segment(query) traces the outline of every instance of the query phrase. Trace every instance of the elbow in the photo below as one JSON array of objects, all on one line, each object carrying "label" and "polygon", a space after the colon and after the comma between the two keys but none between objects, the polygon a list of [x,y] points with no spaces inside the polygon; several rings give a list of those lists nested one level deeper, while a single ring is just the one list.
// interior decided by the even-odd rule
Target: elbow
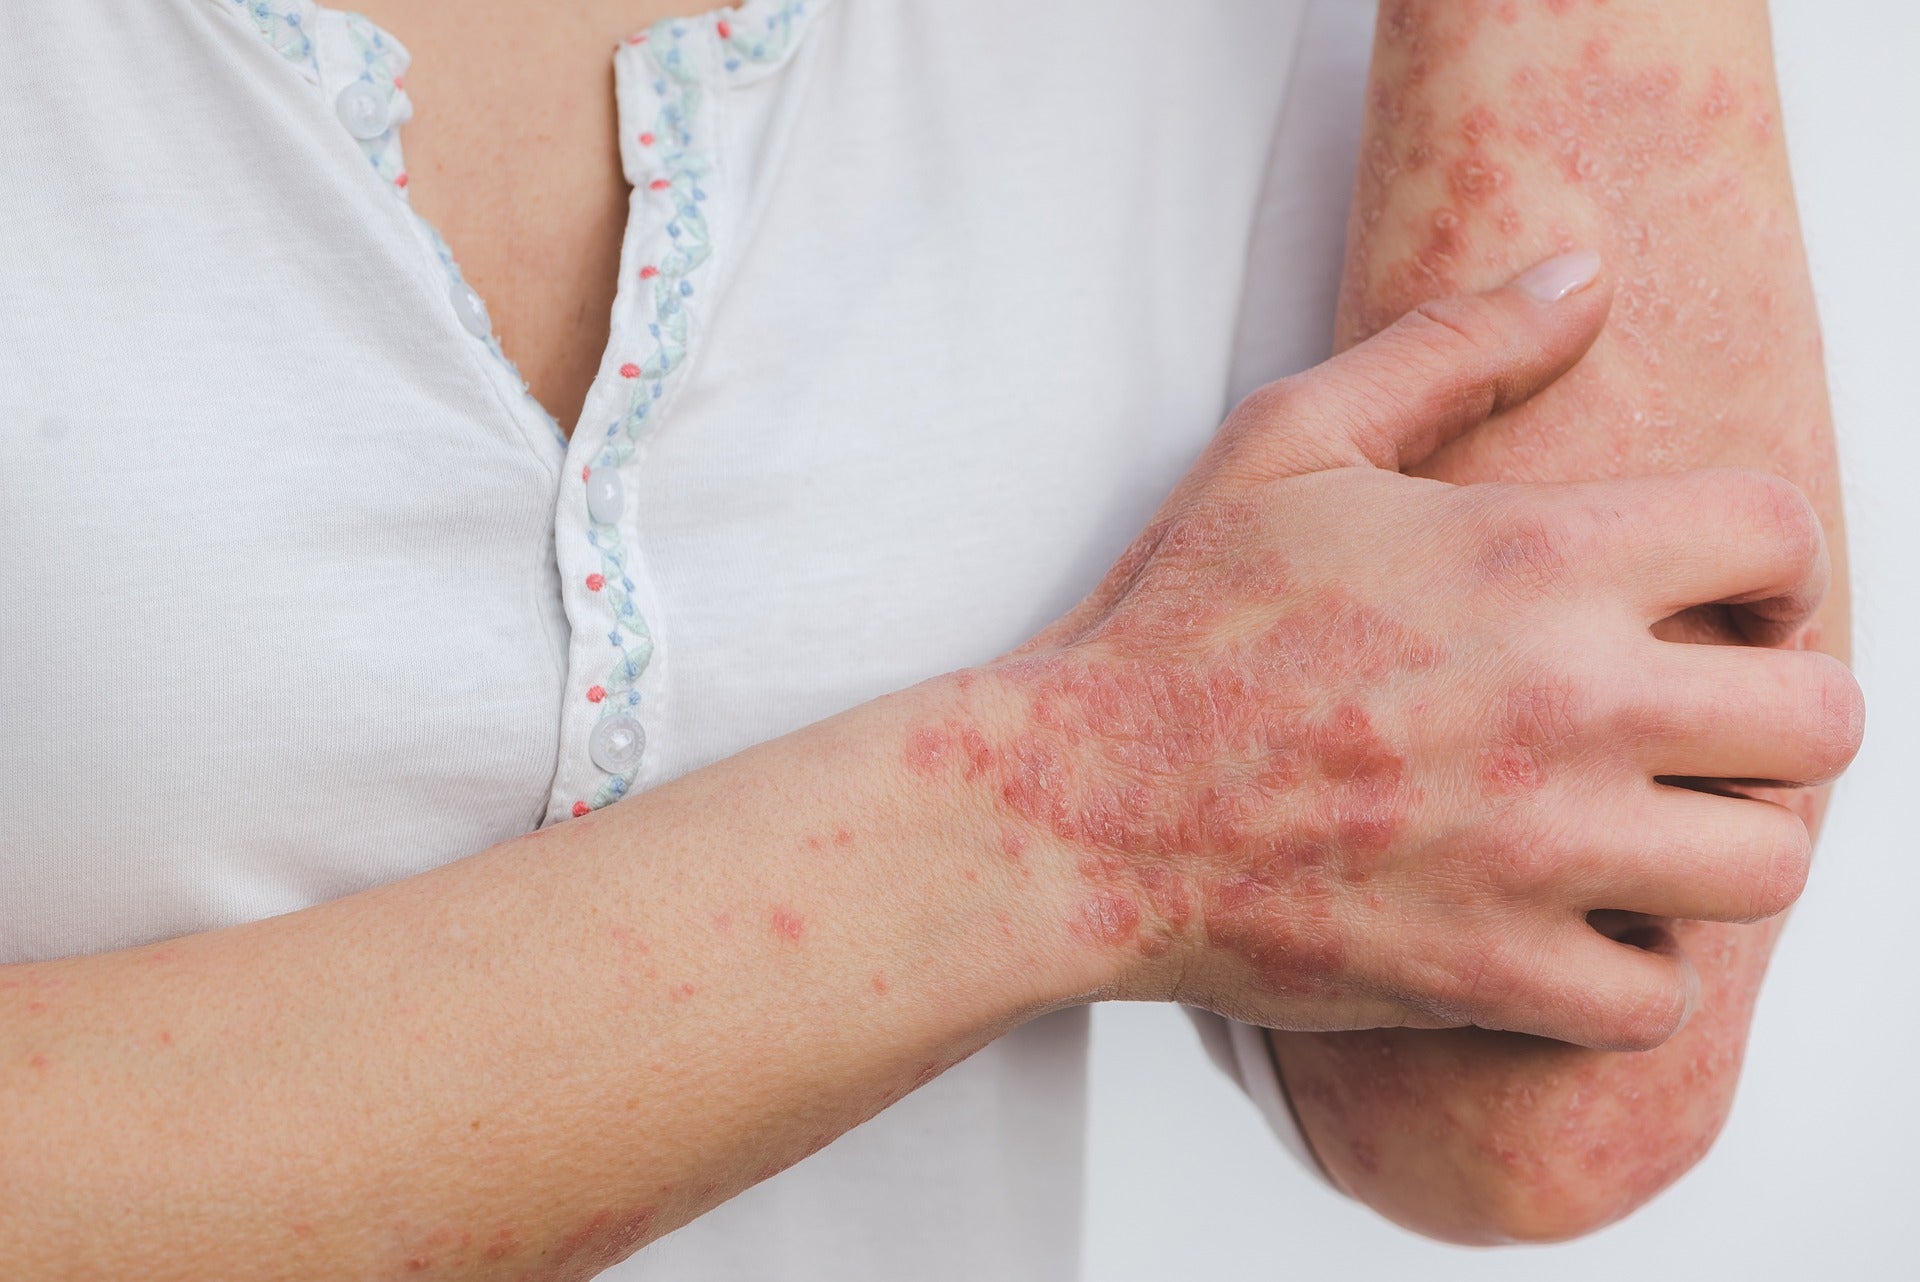
[{"label": "elbow", "polygon": [[1639,1133],[1570,1135],[1554,1131],[1522,1138],[1486,1134],[1467,1143],[1436,1168],[1394,1176],[1385,1173],[1336,1172],[1347,1191],[1387,1218],[1424,1236],[1466,1247],[1561,1243],[1590,1235],[1627,1217],[1665,1190],[1704,1156],[1719,1129],[1717,1122],[1706,1129],[1655,1136]]}]

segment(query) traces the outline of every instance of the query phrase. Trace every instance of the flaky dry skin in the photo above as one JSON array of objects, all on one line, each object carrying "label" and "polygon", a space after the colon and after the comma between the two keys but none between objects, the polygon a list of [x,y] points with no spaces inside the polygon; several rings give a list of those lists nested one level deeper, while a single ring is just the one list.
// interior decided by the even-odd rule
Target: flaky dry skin
[{"label": "flaky dry skin", "polygon": [[[1782,144],[1763,4],[1718,0],[1678,5],[1629,0],[1391,0],[1382,6],[1339,330],[1342,345],[1363,337],[1422,299],[1498,280],[1546,253],[1578,246],[1602,252],[1619,286],[1608,329],[1584,365],[1543,396],[1442,452],[1426,471],[1447,480],[1592,478],[1729,462],[1774,470],[1805,488],[1822,516],[1836,563],[1835,591],[1800,643],[1847,655],[1848,611],[1840,500],[1815,315]],[[1705,1153],[1731,1105],[1752,1006],[1778,926],[1674,925],[1705,982],[1704,1008],[1674,1041],[1649,1054],[1609,1055],[1478,1031],[1274,1036],[1300,1117],[1330,1171],[1355,1193],[1412,1228],[1464,1240],[1567,1236],[1613,1220],[1645,1201]],[[1816,821],[1824,793],[1777,797]],[[1694,619],[1690,636],[1729,640],[1713,619]]]}]

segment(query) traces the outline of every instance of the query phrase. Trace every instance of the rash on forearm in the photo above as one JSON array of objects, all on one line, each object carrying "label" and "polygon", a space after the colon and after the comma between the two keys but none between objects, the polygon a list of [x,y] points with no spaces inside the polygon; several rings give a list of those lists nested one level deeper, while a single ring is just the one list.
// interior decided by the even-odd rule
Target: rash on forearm
[{"label": "rash on forearm", "polygon": [[[1420,470],[1448,481],[1581,479],[1731,464],[1774,470],[1806,490],[1823,519],[1835,559],[1835,592],[1796,643],[1845,655],[1849,636],[1840,501],[1816,314],[1795,215],[1771,71],[1764,5],[1725,0],[1671,7],[1643,0],[1385,0],[1379,21],[1337,329],[1341,347],[1360,340],[1429,297],[1493,285],[1545,256],[1582,247],[1601,252],[1617,291],[1607,329],[1586,360],[1552,389],[1444,449]],[[1609,1055],[1480,1031],[1277,1036],[1274,1044],[1303,1120],[1333,1173],[1393,1218],[1438,1235],[1483,1240],[1489,1223],[1530,1236],[1564,1236],[1616,1218],[1666,1185],[1705,1151],[1726,1113],[1777,923],[1745,927],[1680,922],[1670,926],[1704,978],[1704,1008],[1672,1043],[1646,1055]],[[1736,641],[1724,618],[1697,611],[1658,630],[1671,639]],[[1824,792],[1769,793],[1816,825]]]}]

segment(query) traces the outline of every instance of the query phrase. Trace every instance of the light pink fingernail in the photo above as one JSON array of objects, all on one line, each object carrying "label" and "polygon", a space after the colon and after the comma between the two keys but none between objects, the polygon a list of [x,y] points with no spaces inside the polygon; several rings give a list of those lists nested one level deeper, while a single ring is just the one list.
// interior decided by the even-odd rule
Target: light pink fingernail
[{"label": "light pink fingernail", "polygon": [[1600,271],[1602,263],[1598,253],[1583,250],[1559,256],[1537,264],[1513,280],[1513,286],[1542,303],[1555,303],[1581,291],[1593,283]]}]

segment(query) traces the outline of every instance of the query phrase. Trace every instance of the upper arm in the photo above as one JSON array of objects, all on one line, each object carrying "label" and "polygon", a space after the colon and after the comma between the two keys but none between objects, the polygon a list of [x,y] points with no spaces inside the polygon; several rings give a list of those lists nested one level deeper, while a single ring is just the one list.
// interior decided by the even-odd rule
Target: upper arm
[{"label": "upper arm", "polygon": [[[1455,442],[1420,470],[1449,481],[1558,480],[1734,464],[1775,470],[1806,489],[1821,514],[1835,559],[1835,588],[1802,642],[1846,656],[1849,626],[1840,500],[1816,319],[1780,131],[1765,7],[1761,0],[1507,0],[1387,0],[1379,20],[1338,326],[1342,346],[1379,329],[1423,298],[1488,286],[1557,251],[1598,249],[1618,285],[1608,329],[1584,363],[1541,397]],[[1463,1240],[1566,1236],[1617,1218],[1666,1185],[1707,1149],[1730,1105],[1753,1006],[1778,922],[1752,926],[1675,924],[1704,981],[1702,1012],[1666,1046],[1647,1054],[1611,1055],[1478,1030],[1273,1036],[1274,1049],[1304,1128],[1330,1171],[1354,1193],[1412,1228]],[[1727,641],[1704,614],[1669,626],[1666,634]],[[1781,798],[1816,823],[1820,793]]]}]

